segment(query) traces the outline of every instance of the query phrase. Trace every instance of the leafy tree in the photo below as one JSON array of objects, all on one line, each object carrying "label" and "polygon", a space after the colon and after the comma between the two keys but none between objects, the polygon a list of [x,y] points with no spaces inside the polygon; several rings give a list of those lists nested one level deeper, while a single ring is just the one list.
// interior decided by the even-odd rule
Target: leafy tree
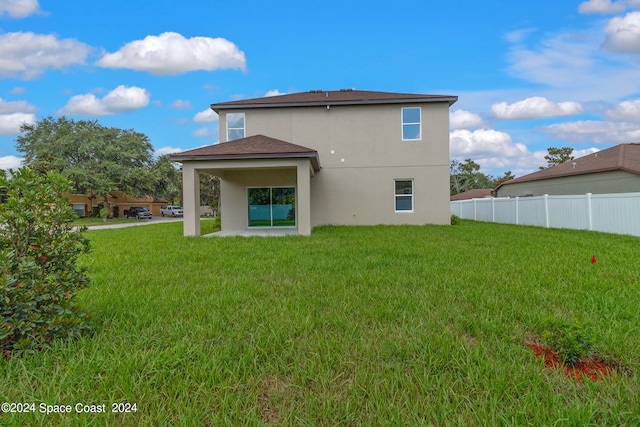
[{"label": "leafy tree", "polygon": [[152,169],[153,165],[153,148],[147,136],[131,130],[104,127],[96,121],[74,121],[63,116],[56,119],[50,116],[33,125],[24,123],[21,127],[22,134],[17,137],[17,149],[25,154],[24,164],[40,172],[57,171],[70,180],[75,193],[88,193],[90,198],[101,197],[107,207],[109,204],[108,197],[110,192],[118,190],[134,195],[144,195],[153,193],[155,182]]},{"label": "leafy tree", "polygon": [[470,159],[467,159],[463,162],[452,160],[450,164],[450,189],[451,195],[453,195],[474,189],[485,188],[489,188],[493,187],[493,179],[490,175],[486,175],[480,172],[480,165]]},{"label": "leafy tree", "polygon": [[514,179],[515,177],[511,171],[506,171],[502,177],[499,177],[495,179],[493,183],[493,187],[495,187],[506,181],[508,181]]},{"label": "leafy tree", "polygon": [[542,166],[538,168],[541,170],[548,168],[573,160],[574,158],[572,154],[574,150],[570,147],[566,147],[560,148],[551,147],[547,149],[548,153],[544,158],[546,159],[548,163],[546,167]]},{"label": "leafy tree", "polygon": [[475,189],[482,189],[493,188],[505,181],[510,180],[515,178],[511,171],[506,171],[503,176],[497,178],[480,172],[480,165],[470,159],[466,159],[463,163],[453,159],[450,164],[450,194],[453,195],[463,192]]},{"label": "leafy tree", "polygon": [[169,155],[161,155],[155,162],[152,168],[152,173],[154,181],[154,185],[153,196],[167,200],[171,203],[177,203],[180,197],[182,185],[182,176],[179,165],[171,161]]},{"label": "leafy tree", "polygon": [[0,326],[0,342],[4,355],[17,354],[28,354],[46,347],[56,338],[71,338],[88,329],[86,314],[81,311],[75,301],[76,292],[87,286],[89,280],[85,269],[77,266],[78,256],[89,251],[89,241],[80,230],[75,232],[72,225],[75,215],[68,201],[62,194],[70,190],[70,182],[55,171],[50,171],[45,174],[37,173],[24,167],[12,174],[10,179],[0,176],[0,187],[6,189],[6,198],[0,206],[0,267],[0,286],[2,293],[0,300],[0,310],[3,320]]},{"label": "leafy tree", "polygon": [[212,210],[214,216],[217,216],[219,211],[220,197],[220,181],[218,177],[205,174],[200,174],[200,204],[203,206],[209,206]]}]

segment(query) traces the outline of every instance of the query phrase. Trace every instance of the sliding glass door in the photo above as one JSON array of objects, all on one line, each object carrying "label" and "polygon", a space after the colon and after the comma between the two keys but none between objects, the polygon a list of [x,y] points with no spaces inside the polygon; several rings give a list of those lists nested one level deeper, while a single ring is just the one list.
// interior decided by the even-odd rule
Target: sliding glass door
[{"label": "sliding glass door", "polygon": [[248,202],[248,227],[296,227],[295,199],[295,187],[259,187],[259,188],[247,188]]}]

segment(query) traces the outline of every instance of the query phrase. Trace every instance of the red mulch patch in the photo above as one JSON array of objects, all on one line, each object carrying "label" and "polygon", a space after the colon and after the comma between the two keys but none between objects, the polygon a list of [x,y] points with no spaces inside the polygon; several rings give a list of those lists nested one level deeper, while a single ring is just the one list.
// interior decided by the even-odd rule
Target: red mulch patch
[{"label": "red mulch patch", "polygon": [[543,357],[546,367],[552,369],[562,369],[564,375],[570,378],[574,378],[579,381],[586,377],[594,381],[611,375],[617,370],[617,366],[612,366],[602,361],[592,358],[584,358],[572,368],[565,366],[559,358],[556,352],[552,349],[536,343],[531,343],[526,346],[535,352],[533,353],[538,357]]}]

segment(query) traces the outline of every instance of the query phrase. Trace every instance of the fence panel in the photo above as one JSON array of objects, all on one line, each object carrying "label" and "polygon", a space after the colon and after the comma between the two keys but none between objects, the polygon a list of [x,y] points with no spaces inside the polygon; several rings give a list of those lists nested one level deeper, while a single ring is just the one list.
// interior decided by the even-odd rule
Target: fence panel
[{"label": "fence panel", "polygon": [[538,226],[547,227],[547,220],[545,204],[545,197],[527,197],[525,198],[518,198],[518,210],[519,212],[518,225],[524,225]]},{"label": "fence panel", "polygon": [[560,196],[549,196],[549,227],[556,228],[589,229],[587,204],[589,199],[583,195],[564,195]]},{"label": "fence panel", "polygon": [[507,198],[494,198],[495,218],[495,222],[501,223],[512,224],[518,224],[518,217],[517,206],[513,199]]},{"label": "fence panel", "polygon": [[480,221],[493,222],[493,198],[484,198],[482,199],[473,199],[475,204],[475,214],[476,220]]},{"label": "fence panel", "polygon": [[640,236],[640,193],[622,193],[620,194],[600,194],[591,196],[593,227],[594,230],[619,234],[628,234]]},{"label": "fence panel", "polygon": [[461,218],[491,222],[559,228],[581,229],[640,236],[640,193],[596,194],[590,194],[582,195],[568,195],[527,197],[521,198],[490,198],[455,201],[451,202],[451,211]]}]

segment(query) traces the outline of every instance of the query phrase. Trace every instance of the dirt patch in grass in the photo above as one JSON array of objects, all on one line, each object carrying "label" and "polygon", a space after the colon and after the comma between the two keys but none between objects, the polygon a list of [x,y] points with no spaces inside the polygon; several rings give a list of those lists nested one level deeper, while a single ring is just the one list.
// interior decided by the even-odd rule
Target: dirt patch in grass
[{"label": "dirt patch in grass", "polygon": [[263,422],[267,425],[274,425],[280,422],[282,417],[281,410],[286,408],[282,408],[285,399],[285,395],[289,386],[288,379],[274,374],[269,376],[260,383],[260,389],[258,399],[258,403],[261,417]]},{"label": "dirt patch in grass", "polygon": [[533,351],[536,356],[544,359],[545,365],[548,369],[556,369],[561,370],[566,377],[575,379],[581,381],[586,377],[593,381],[597,381],[616,374],[620,374],[628,377],[632,376],[631,371],[620,364],[616,362],[607,362],[596,356],[588,358],[583,358],[573,367],[569,367],[563,364],[558,355],[553,349],[537,343],[530,343],[525,346]]}]

